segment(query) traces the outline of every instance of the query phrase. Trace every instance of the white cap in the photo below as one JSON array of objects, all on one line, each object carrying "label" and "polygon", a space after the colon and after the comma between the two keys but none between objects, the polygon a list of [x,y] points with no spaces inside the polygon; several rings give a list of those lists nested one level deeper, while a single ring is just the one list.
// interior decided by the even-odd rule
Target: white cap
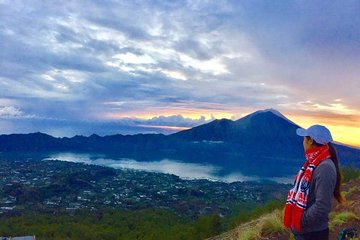
[{"label": "white cap", "polygon": [[314,140],[316,142],[320,144],[328,144],[328,143],[333,141],[333,139],[329,130],[325,127],[321,125],[313,125],[307,129],[299,128],[296,131],[297,135],[302,136],[308,136]]}]

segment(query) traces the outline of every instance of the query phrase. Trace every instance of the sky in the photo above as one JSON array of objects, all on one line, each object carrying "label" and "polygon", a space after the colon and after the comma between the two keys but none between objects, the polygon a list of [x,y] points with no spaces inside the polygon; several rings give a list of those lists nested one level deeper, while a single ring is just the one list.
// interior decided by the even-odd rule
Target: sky
[{"label": "sky", "polygon": [[57,136],[126,134],[147,133],[171,133],[206,123],[215,119],[225,118],[236,120],[254,111],[271,108],[277,110],[302,127],[308,127],[313,124],[323,124],[330,129],[336,141],[360,147],[360,2],[351,0],[345,1],[223,1],[174,0],[170,1],[151,0],[145,1],[86,1],[0,0],[0,134],[42,132]]}]

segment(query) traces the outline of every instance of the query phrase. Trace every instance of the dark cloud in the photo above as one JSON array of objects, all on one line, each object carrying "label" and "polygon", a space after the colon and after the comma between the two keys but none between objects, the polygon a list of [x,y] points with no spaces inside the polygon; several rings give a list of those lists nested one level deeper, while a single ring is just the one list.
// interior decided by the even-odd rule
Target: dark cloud
[{"label": "dark cloud", "polygon": [[295,54],[299,51],[305,50],[310,51],[321,51],[322,49],[333,50],[344,47],[359,51],[359,43],[360,31],[357,27],[360,22],[360,18],[358,13],[360,9],[360,3],[357,1],[336,1],[329,3],[321,1],[313,1],[309,2],[299,1],[279,1],[275,2],[261,1],[246,1],[233,7],[239,10],[237,27],[249,33],[256,42],[268,53],[273,57],[277,54],[280,56],[287,57],[291,54]]}]

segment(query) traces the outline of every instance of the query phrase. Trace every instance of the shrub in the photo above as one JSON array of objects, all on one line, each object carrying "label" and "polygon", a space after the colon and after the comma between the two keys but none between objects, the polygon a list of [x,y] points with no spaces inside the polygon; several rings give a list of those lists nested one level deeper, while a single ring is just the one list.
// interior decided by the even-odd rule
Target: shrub
[{"label": "shrub", "polygon": [[358,186],[354,186],[352,187],[347,191],[342,191],[342,195],[345,197],[350,194],[357,192],[358,192],[360,191],[360,187]]},{"label": "shrub", "polygon": [[235,216],[231,219],[230,220],[229,229],[231,229],[243,223],[256,219],[265,214],[273,212],[275,210],[279,209],[283,209],[285,205],[285,201],[275,200],[271,200],[267,202],[266,201],[265,205],[254,207],[256,208],[244,208],[244,210],[240,212],[237,216]]},{"label": "shrub", "polygon": [[255,228],[248,228],[250,229],[245,229],[244,232],[243,230],[239,236],[238,240],[255,240],[260,238],[260,230]]},{"label": "shrub", "polygon": [[254,221],[243,225],[239,227],[239,240],[247,240],[258,239],[262,237],[260,236],[267,236],[272,234],[281,232],[285,231],[282,221],[283,217],[283,211],[279,209],[278,209],[270,213],[266,214],[257,220]]},{"label": "shrub", "polygon": [[355,168],[354,166],[344,166],[346,167],[342,167],[340,171],[341,171],[341,174],[343,183],[346,183],[352,180],[356,179],[360,177],[360,170]]},{"label": "shrub", "polygon": [[264,218],[262,225],[262,235],[269,235],[275,233],[281,232],[285,230],[284,226],[283,225],[283,213],[281,210],[277,210],[275,211]]},{"label": "shrub", "polygon": [[346,211],[344,212],[336,213],[332,213],[330,216],[331,220],[329,224],[330,229],[338,225],[341,225],[349,221],[350,220],[354,219],[358,219],[358,218],[355,213]]}]

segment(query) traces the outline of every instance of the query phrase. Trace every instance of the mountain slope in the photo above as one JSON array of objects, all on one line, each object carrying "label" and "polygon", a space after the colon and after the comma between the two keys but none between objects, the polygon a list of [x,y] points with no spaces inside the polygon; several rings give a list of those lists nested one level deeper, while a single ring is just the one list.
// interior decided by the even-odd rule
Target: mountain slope
[{"label": "mountain slope", "polygon": [[170,135],[170,137],[174,137],[189,141],[201,141],[205,140],[210,141],[224,141],[229,140],[230,136],[236,131],[235,126],[235,122],[231,120],[227,119],[221,119],[219,120],[217,119],[209,123],[205,124],[186,130]]}]

